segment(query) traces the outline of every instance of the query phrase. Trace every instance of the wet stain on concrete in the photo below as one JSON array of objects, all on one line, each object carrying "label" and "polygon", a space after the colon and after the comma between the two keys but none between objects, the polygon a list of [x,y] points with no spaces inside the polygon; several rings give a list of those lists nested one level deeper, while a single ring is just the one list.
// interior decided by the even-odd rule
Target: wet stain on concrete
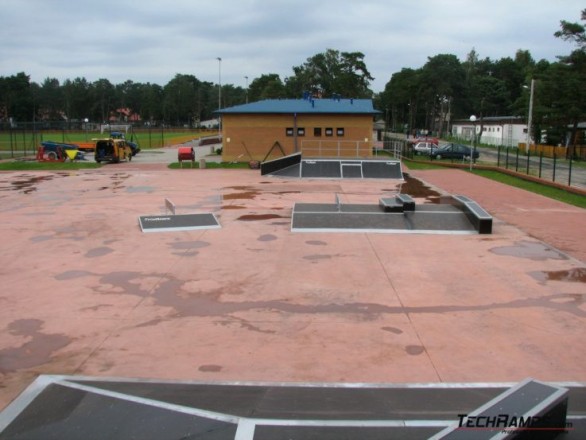
[{"label": "wet stain on concrete", "polygon": [[201,365],[198,369],[199,371],[204,372],[219,372],[221,371],[223,367],[219,365],[210,364],[208,365]]},{"label": "wet stain on concrete", "polygon": [[62,281],[85,277],[93,275],[94,274],[88,271],[78,270],[69,270],[56,275],[55,278],[57,280]]},{"label": "wet stain on concrete", "polygon": [[42,182],[49,181],[53,179],[55,175],[35,176],[29,177],[26,175],[22,176],[16,176],[20,180],[15,180],[11,182],[11,190],[19,191],[25,194],[29,194],[37,190],[37,185]]},{"label": "wet stain on concrete", "polygon": [[203,241],[198,240],[194,241],[190,241],[174,242],[169,244],[170,247],[177,250],[194,250],[204,248],[210,246],[210,244],[211,243]]},{"label": "wet stain on concrete", "polygon": [[539,282],[543,284],[548,281],[574,282],[581,283],[586,283],[586,268],[572,268],[574,269],[555,271],[538,271],[532,272],[529,274]]},{"label": "wet stain on concrete", "polygon": [[237,190],[244,191],[253,190],[255,189],[251,186],[243,185],[238,185],[234,186],[230,186],[222,188],[224,189]]},{"label": "wet stain on concrete", "polygon": [[244,221],[255,221],[272,219],[279,218],[289,218],[287,217],[275,214],[246,214],[248,215],[243,215],[237,218],[237,220]]},{"label": "wet stain on concrete", "polygon": [[556,250],[551,248],[540,242],[525,241],[521,241],[512,246],[507,246],[497,247],[490,249],[490,252],[499,255],[509,256],[528,259],[536,261],[544,261],[549,259],[558,260],[566,260],[569,258]]},{"label": "wet stain on concrete", "polygon": [[264,234],[260,236],[259,236],[257,240],[260,241],[264,242],[277,240],[278,237],[272,234]]},{"label": "wet stain on concrete", "polygon": [[424,347],[417,345],[409,345],[405,347],[405,352],[406,350],[407,354],[415,356],[424,353]]},{"label": "wet stain on concrete", "polygon": [[101,304],[93,306],[81,308],[80,311],[97,311],[104,308],[109,308],[114,307],[110,304]]},{"label": "wet stain on concrete", "polygon": [[327,244],[326,242],[319,240],[309,240],[305,242],[306,244],[316,246],[326,246]]},{"label": "wet stain on concrete", "polygon": [[246,207],[241,205],[225,205],[221,207],[221,209],[228,210],[246,209]]},{"label": "wet stain on concrete", "polygon": [[255,198],[259,193],[255,191],[249,191],[245,192],[225,194],[223,196],[224,201],[225,200],[229,200],[246,199],[251,200]]},{"label": "wet stain on concrete", "polygon": [[302,258],[310,261],[316,261],[330,259],[332,258],[332,255],[326,254],[311,254],[313,255],[307,255]]},{"label": "wet stain on concrete", "polygon": [[159,318],[157,318],[152,320],[144,322],[135,326],[135,328],[140,328],[144,327],[155,326],[163,322],[163,319]]},{"label": "wet stain on concrete", "polygon": [[398,328],[385,326],[381,328],[382,330],[396,334],[402,334],[403,332],[402,330]]},{"label": "wet stain on concrete", "polygon": [[38,235],[40,236],[35,236],[30,238],[30,241],[34,243],[37,243],[47,241],[52,239],[55,237],[48,235]]},{"label": "wet stain on concrete", "polygon": [[574,268],[569,270],[553,271],[545,272],[548,280],[556,281],[573,282],[586,283],[586,268]]},{"label": "wet stain on concrete", "polygon": [[431,202],[435,203],[439,203],[439,198],[441,195],[440,193],[432,189],[419,180],[410,176],[405,176],[405,182],[401,186],[401,193],[410,195],[411,197],[418,198],[424,198]]},{"label": "wet stain on concrete", "polygon": [[[579,317],[586,318],[586,311],[582,307],[585,295],[563,294],[550,295],[538,298],[524,298],[505,302],[474,305],[447,305],[412,307],[390,306],[376,303],[360,302],[321,304],[297,304],[282,300],[242,301],[222,301],[222,296],[228,292],[234,296],[246,289],[246,280],[241,280],[235,285],[223,285],[214,289],[195,292],[185,288],[188,282],[170,277],[166,274],[153,273],[127,272],[122,271],[105,274],[99,278],[99,286],[94,289],[98,295],[132,295],[143,298],[151,298],[155,306],[173,309],[175,317],[222,317],[225,323],[233,323],[238,319],[233,316],[239,313],[262,310],[276,313],[310,315],[329,314],[357,315],[365,319],[378,319],[383,315],[430,314],[449,314],[466,312],[508,310],[520,310],[537,308],[566,313]],[[247,330],[266,332],[273,331],[260,329],[248,321],[240,319],[239,324]],[[386,331],[398,334],[399,329],[387,326]],[[412,352],[420,350],[413,347]],[[154,285],[151,280],[157,280]]]},{"label": "wet stain on concrete", "polygon": [[156,188],[151,186],[132,186],[125,189],[129,193],[150,193],[154,192]]},{"label": "wet stain on concrete", "polygon": [[100,248],[96,248],[90,249],[87,253],[86,251],[85,257],[90,258],[100,257],[111,253],[115,251],[111,248],[107,247],[98,247]]},{"label": "wet stain on concrete", "polygon": [[50,361],[53,353],[69,344],[72,339],[60,334],[48,334],[40,332],[44,321],[36,319],[21,319],[11,322],[8,326],[8,332],[14,335],[28,337],[29,341],[18,347],[12,347],[0,349],[0,373],[6,373],[24,369],[36,367],[44,364]]},{"label": "wet stain on concrete", "polygon": [[269,334],[274,334],[277,332],[273,330],[260,329],[261,328],[252,324],[247,320],[240,318],[234,317],[232,316],[230,321],[221,322],[222,325],[230,325],[236,323],[242,328],[252,331],[260,333]]}]

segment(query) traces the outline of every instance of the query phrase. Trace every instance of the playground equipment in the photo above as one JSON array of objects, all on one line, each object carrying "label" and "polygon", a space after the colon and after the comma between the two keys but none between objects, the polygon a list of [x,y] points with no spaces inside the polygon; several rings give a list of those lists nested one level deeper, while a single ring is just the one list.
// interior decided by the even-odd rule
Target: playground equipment
[{"label": "playground equipment", "polygon": [[51,141],[43,141],[38,148],[36,158],[38,161],[59,162],[64,162],[68,157],[72,160],[85,160],[85,155],[79,151],[79,147],[75,144],[62,143]]},{"label": "playground equipment", "polygon": [[179,147],[178,150],[178,160],[180,164],[181,168],[182,166],[182,162],[185,161],[189,161],[191,165],[191,167],[193,167],[195,160],[195,153],[193,148],[191,147]]}]

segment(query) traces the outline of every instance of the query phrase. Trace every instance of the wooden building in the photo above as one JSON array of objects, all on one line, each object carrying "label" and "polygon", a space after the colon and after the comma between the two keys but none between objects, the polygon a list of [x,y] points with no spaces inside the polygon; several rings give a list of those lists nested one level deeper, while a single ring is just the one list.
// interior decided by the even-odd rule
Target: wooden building
[{"label": "wooden building", "polygon": [[260,101],[219,110],[215,113],[221,116],[221,129],[223,141],[222,157],[224,161],[240,161],[255,160],[262,161],[299,152],[305,157],[368,157],[372,156],[373,140],[373,120],[380,112],[374,109],[371,99],[344,99],[336,97],[329,99],[277,99]]}]

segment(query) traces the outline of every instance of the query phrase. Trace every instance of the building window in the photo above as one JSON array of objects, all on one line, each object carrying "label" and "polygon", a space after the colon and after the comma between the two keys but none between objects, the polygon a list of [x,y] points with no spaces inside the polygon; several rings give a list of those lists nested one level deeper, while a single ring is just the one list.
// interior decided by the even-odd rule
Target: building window
[{"label": "building window", "polygon": [[305,128],[299,127],[297,129],[297,135],[300,136],[305,136]]},{"label": "building window", "polygon": [[325,135],[328,136],[333,136],[333,128],[326,128],[325,131]]},{"label": "building window", "polygon": [[337,128],[336,132],[337,136],[342,137],[344,136],[344,128]]},{"label": "building window", "polygon": [[315,127],[314,130],[314,137],[321,137],[322,135],[322,131],[321,127]]},{"label": "building window", "polygon": [[286,136],[290,137],[294,135],[294,129],[291,127],[287,127],[286,130]]}]

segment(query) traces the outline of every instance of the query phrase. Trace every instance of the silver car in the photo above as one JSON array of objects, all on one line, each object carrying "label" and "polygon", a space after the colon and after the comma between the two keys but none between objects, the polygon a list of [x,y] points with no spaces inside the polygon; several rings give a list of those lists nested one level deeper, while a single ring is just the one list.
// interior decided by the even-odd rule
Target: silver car
[{"label": "silver car", "polygon": [[420,155],[432,155],[438,148],[439,147],[435,144],[430,142],[419,142],[413,147],[415,154]]}]

